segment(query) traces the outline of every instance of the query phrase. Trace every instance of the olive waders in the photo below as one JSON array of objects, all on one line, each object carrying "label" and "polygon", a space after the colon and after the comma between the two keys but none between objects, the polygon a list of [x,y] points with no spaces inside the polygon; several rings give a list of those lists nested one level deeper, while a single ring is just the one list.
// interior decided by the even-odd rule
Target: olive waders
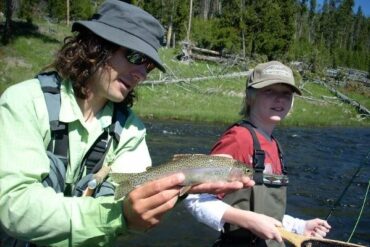
[{"label": "olive waders", "polygon": [[[257,138],[253,125],[244,120],[235,125],[246,127],[250,132],[253,139],[253,149],[254,147],[253,158],[254,178],[256,185],[251,188],[242,189],[232,193],[228,194],[224,197],[223,201],[236,208],[244,210],[251,211],[269,216],[281,221],[285,213],[286,203],[286,192],[288,180],[286,169],[283,164],[283,154],[279,144],[275,139],[278,146],[279,153],[282,166],[283,175],[284,179],[279,182],[275,180],[272,182],[264,177],[263,172],[264,168],[265,152],[260,148],[260,144]],[[258,237],[246,229],[226,223],[224,226],[224,230],[214,244],[213,247],[244,247],[248,246],[265,247],[285,247],[284,243],[279,243],[273,240],[264,240]]]}]

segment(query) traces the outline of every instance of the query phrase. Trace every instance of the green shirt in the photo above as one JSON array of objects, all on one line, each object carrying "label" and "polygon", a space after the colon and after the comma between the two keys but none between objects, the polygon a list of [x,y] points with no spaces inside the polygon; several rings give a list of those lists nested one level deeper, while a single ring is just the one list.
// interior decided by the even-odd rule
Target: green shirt
[{"label": "green shirt", "polygon": [[[15,85],[7,89],[0,99],[0,222],[8,234],[18,239],[34,242],[39,245],[56,246],[112,246],[118,235],[125,233],[126,228],[122,213],[122,200],[117,201],[111,196],[95,198],[87,197],[66,197],[61,193],[57,193],[51,188],[42,186],[41,182],[49,172],[50,163],[46,153],[47,146],[50,141],[50,129],[48,115],[44,98],[38,79],[33,79]],[[63,82],[61,90],[61,103],[60,120],[68,123],[69,133],[69,147],[70,163],[67,169],[66,183],[75,183],[80,169],[80,164],[85,154],[106,126],[110,126],[112,119],[113,106],[110,102],[101,110],[95,122],[86,124],[81,111],[74,96],[72,87],[70,82]],[[106,162],[112,163],[112,170],[122,172],[139,172],[144,171],[146,167],[151,165],[149,153],[145,140],[146,130],[142,123],[131,110],[118,144],[110,149],[106,158]]]}]

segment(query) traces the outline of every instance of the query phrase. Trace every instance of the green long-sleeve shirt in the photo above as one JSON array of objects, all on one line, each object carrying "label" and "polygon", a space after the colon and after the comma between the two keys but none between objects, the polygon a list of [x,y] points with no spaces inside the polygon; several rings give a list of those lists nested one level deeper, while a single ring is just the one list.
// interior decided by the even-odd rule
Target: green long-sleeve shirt
[{"label": "green long-sleeve shirt", "polygon": [[[123,235],[126,229],[122,214],[122,200],[116,202],[112,196],[95,198],[87,197],[64,197],[62,193],[56,194],[53,189],[44,187],[41,183],[42,179],[49,173],[50,163],[45,150],[50,140],[50,130],[47,110],[43,94],[38,79],[32,79],[8,88],[0,98],[0,224],[9,235],[16,238],[33,242],[39,245],[56,246],[111,246],[119,233]],[[70,163],[67,170],[66,183],[75,183],[80,169],[80,164],[85,154],[106,126],[111,124],[113,107],[111,103],[107,104],[100,113],[95,122],[86,124],[74,96],[72,87],[70,82],[64,82],[61,89],[61,103],[60,120],[68,123],[69,133],[69,149]],[[131,110],[117,147],[109,149],[106,161],[112,163],[112,170],[122,172],[142,172],[151,162],[145,139],[146,130],[141,122]]]}]

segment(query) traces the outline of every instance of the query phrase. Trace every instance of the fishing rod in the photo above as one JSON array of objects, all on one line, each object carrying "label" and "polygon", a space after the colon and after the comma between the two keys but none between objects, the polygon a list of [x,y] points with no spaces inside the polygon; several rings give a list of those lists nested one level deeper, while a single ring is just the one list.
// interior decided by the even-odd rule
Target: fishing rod
[{"label": "fishing rod", "polygon": [[352,184],[354,179],[361,169],[364,164],[367,163],[366,160],[370,160],[369,159],[370,152],[369,151],[365,159],[365,162],[359,165],[356,171],[351,178],[351,179],[341,194],[337,199],[336,201],[331,208],[329,213],[326,217],[325,220],[328,220],[330,216],[331,216],[335,209],[340,203],[343,197],[348,189]]}]

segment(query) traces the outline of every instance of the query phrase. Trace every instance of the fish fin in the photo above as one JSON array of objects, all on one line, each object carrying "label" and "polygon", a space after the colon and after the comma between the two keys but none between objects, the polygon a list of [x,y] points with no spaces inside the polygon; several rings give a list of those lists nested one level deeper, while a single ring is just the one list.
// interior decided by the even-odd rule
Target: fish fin
[{"label": "fish fin", "polygon": [[189,186],[185,186],[180,189],[179,195],[180,197],[186,194],[192,187],[192,185],[187,185]]},{"label": "fish fin", "polygon": [[175,154],[174,156],[173,154],[171,161],[174,161],[187,158],[198,155],[205,155],[203,154]]},{"label": "fish fin", "polygon": [[134,173],[110,173],[110,177],[112,178],[113,182],[117,184],[116,188],[115,186],[114,199],[117,200],[123,197],[129,193],[134,187],[132,181],[135,177],[138,174]]},{"label": "fish fin", "polygon": [[131,176],[134,176],[138,173],[112,173],[112,172],[108,175],[112,178],[113,182],[117,183],[121,183],[125,181],[129,180],[133,177]]},{"label": "fish fin", "polygon": [[114,195],[114,199],[117,200],[123,198],[125,196],[133,189],[131,184],[130,181],[123,181],[116,186]]}]

